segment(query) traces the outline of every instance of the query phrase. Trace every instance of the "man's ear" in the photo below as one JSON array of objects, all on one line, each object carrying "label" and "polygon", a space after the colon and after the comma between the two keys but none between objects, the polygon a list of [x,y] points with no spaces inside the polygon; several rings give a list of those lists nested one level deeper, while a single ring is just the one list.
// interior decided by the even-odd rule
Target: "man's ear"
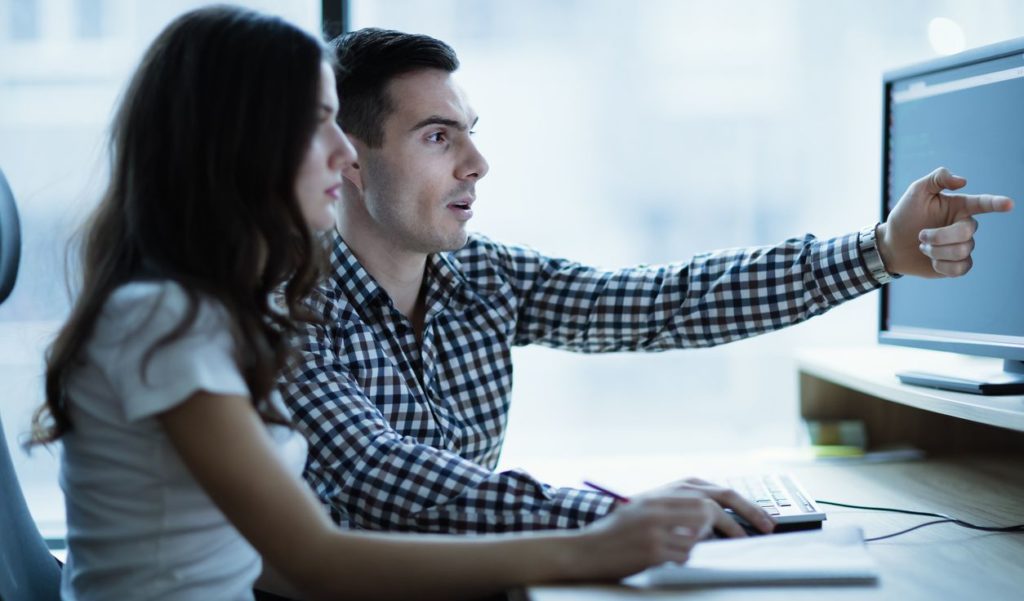
[{"label": "man's ear", "polygon": [[363,192],[363,183],[361,173],[360,158],[365,156],[368,151],[367,147],[362,141],[355,137],[350,135],[349,139],[356,151],[357,160],[343,166],[342,171],[343,178],[352,184],[359,192]]}]

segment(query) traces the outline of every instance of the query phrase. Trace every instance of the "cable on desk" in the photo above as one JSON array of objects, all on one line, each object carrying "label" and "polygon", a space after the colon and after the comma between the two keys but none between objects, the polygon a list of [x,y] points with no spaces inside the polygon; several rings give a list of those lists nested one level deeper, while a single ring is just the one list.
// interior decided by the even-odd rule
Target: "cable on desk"
[{"label": "cable on desk", "polygon": [[964,521],[944,514],[884,507],[856,505],[817,499],[816,503],[847,508],[898,513],[941,518],[941,519],[923,523],[907,529],[885,535],[863,539],[867,542],[873,542],[898,536],[927,526],[944,523],[951,523],[964,528],[989,532],[1001,532],[1005,533],[1024,532],[1024,524],[1003,527],[981,526]]}]

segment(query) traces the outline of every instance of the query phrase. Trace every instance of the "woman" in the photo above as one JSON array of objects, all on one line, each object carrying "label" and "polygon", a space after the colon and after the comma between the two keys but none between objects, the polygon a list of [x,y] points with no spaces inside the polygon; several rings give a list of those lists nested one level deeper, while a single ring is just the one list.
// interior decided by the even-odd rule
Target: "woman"
[{"label": "woman", "polygon": [[82,291],[48,355],[46,403],[36,418],[36,442],[63,440],[61,480],[67,503],[69,553],[61,587],[64,599],[250,599],[264,558],[296,595],[312,598],[452,598],[480,595],[518,584],[550,580],[616,578],[664,561],[684,561],[694,542],[715,527],[736,528],[711,500],[676,493],[628,504],[582,531],[539,535],[455,537],[339,532],[299,477],[307,450],[273,387],[288,358],[288,340],[300,320],[314,319],[301,308],[319,276],[316,231],[331,228],[343,165],[355,160],[353,148],[335,123],[337,104],[332,68],[320,42],[282,20],[235,8],[217,7],[190,12],[169,25],[150,47],[127,90],[113,125],[111,182],[85,233]]}]

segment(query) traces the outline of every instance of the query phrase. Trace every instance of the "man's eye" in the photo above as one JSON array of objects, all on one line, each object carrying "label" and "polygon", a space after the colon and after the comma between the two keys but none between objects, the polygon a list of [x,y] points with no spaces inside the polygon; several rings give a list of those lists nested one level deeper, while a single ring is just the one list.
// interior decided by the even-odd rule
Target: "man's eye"
[{"label": "man's eye", "polygon": [[445,136],[443,132],[436,132],[429,135],[427,139],[432,142],[438,143],[442,143],[446,140]]}]

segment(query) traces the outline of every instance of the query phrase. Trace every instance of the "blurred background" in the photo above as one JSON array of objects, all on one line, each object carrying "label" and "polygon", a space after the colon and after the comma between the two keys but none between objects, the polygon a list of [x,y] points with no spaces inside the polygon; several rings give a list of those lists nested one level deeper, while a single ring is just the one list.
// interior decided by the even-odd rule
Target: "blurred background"
[{"label": "blurred background", "polygon": [[[480,116],[476,138],[492,169],[479,186],[472,228],[500,241],[527,244],[544,252],[606,267],[678,261],[705,250],[772,243],[809,231],[824,238],[857,230],[880,218],[882,73],[889,69],[1024,35],[1024,3],[1007,0],[643,0],[350,0],[347,9],[351,28],[375,26],[429,34],[451,43],[463,62],[457,77]],[[146,46],[173,17],[205,2],[170,0],[156,3],[127,0],[0,0],[0,164],[20,205],[23,233],[22,264],[14,294],[0,309],[0,411],[9,442],[24,439],[32,409],[42,402],[42,354],[69,308],[64,259],[68,238],[92,208],[106,182],[106,133],[118,98]],[[877,299],[873,293],[792,329],[717,348],[642,355],[583,356],[541,348],[517,348],[514,401],[502,464],[544,472],[545,461],[597,454],[659,455],[747,450],[796,444],[800,437],[793,352],[800,347],[869,344],[875,339]],[[60,530],[64,512],[56,479],[56,450],[38,449],[30,455],[15,451],[16,467],[33,512],[45,530]],[[321,0],[261,1],[238,2],[282,16],[311,31],[321,31]]]}]

